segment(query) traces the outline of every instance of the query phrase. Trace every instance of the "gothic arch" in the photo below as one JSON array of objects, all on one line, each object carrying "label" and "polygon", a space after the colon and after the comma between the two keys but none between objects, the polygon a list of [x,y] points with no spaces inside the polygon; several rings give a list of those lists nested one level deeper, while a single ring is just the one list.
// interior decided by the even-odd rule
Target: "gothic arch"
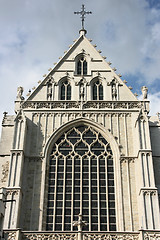
[{"label": "gothic arch", "polygon": [[68,76],[64,76],[66,77],[61,78],[58,83],[59,89],[59,95],[58,99],[61,100],[71,100],[72,94],[72,89],[71,82]]},{"label": "gothic arch", "polygon": [[70,121],[59,128],[51,135],[47,142],[44,151],[44,153],[45,159],[47,155],[49,151],[50,151],[53,144],[61,135],[62,133],[63,132],[70,129],[72,127],[78,126],[79,125],[86,124],[91,126],[101,133],[104,137],[110,144],[114,154],[115,159],[119,159],[120,158],[120,154],[118,145],[113,135],[105,128],[103,126],[88,119],[82,118],[78,118],[80,119],[75,119]]},{"label": "gothic arch", "polygon": [[101,77],[97,76],[98,77],[94,77],[91,81],[90,83],[91,89],[91,99],[94,100],[104,100],[104,92],[103,79]]},{"label": "gothic arch", "polygon": [[[43,199],[46,199],[46,195],[48,191],[48,188],[46,191],[47,186],[48,178],[47,180],[47,175],[49,171],[49,156],[52,150],[54,144],[64,132],[66,132],[73,128],[75,128],[81,125],[87,126],[92,128],[93,129],[97,132],[101,134],[101,135],[109,144],[112,150],[113,154],[114,173],[115,189],[116,203],[115,201],[116,217],[116,221],[117,231],[120,227],[120,220],[122,217],[121,210],[117,210],[122,208],[117,208],[117,204],[119,205],[121,201],[119,191],[116,190],[120,188],[120,163],[119,165],[120,161],[119,162],[120,157],[119,148],[117,144],[115,139],[111,133],[102,126],[87,119],[80,118],[80,119],[73,120],[66,124],[65,124],[55,131],[46,144],[44,153],[45,159],[44,157],[43,172],[43,176],[42,187],[41,189],[43,194],[45,198]],[[45,202],[41,204],[44,205],[42,208],[44,212],[41,217],[43,218],[43,222],[45,222],[46,218],[46,214],[44,210],[45,208],[46,203]]]},{"label": "gothic arch", "polygon": [[75,58],[75,74],[78,75],[86,75],[90,74],[89,71],[89,65],[90,59],[88,55],[82,50],[82,52],[78,54]]}]

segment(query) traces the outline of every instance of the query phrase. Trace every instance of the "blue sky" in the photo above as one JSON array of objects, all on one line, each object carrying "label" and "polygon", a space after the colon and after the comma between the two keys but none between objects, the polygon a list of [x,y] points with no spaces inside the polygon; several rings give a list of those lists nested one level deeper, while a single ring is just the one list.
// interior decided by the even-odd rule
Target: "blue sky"
[{"label": "blue sky", "polygon": [[24,98],[29,90],[38,85],[37,82],[43,79],[43,75],[47,73],[49,68],[53,68],[53,63],[58,61],[70,44],[79,37],[79,30],[81,26],[80,17],[72,13],[81,9],[81,5],[85,4],[87,10],[94,13],[86,18],[85,26],[88,32],[87,37],[93,39],[93,43],[97,44],[97,49],[102,50],[102,55],[107,57],[107,61],[113,62],[112,66],[117,68],[117,73],[122,73],[122,79],[127,80],[129,86],[133,87],[132,91],[138,93],[141,99],[141,86],[146,85],[149,89],[149,100],[151,100],[151,114],[156,114],[160,109],[160,10],[160,0],[83,0],[33,0],[0,0],[0,28],[1,32],[0,45],[0,79],[1,83],[0,106],[0,120],[2,120],[2,114],[5,110],[10,114],[14,114],[14,102],[18,86],[24,86]]}]

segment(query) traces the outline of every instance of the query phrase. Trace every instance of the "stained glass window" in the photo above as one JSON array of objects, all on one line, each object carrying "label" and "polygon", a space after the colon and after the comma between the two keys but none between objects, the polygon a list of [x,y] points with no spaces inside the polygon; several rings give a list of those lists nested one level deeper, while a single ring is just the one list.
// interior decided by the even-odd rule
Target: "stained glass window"
[{"label": "stained glass window", "polygon": [[61,86],[60,99],[61,100],[71,100],[71,88],[70,84],[67,80],[63,82]]},{"label": "stained glass window", "polygon": [[82,57],[78,60],[77,65],[77,74],[80,75],[87,75],[87,62],[84,57]]},{"label": "stained glass window", "polygon": [[47,222],[46,229],[53,231],[70,231],[77,230],[77,228],[73,226],[73,221],[77,220],[79,212],[81,212],[83,216],[83,220],[87,221],[88,225],[84,226],[82,230],[91,231],[116,231],[115,197],[114,178],[114,168],[112,151],[110,145],[103,136],[90,126],[80,125],[82,126],[75,127],[67,131],[54,143],[50,157],[49,168],[48,193],[47,218]]},{"label": "stained glass window", "polygon": [[93,91],[92,92],[93,96],[93,100],[103,100],[103,88],[102,84],[98,79],[95,83],[94,81],[93,87]]}]

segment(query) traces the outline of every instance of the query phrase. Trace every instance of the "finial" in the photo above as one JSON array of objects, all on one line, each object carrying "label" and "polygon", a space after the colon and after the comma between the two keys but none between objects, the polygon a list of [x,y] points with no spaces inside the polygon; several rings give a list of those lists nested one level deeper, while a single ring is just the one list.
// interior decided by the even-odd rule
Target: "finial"
[{"label": "finial", "polygon": [[85,6],[86,5],[82,4],[82,10],[80,11],[74,12],[74,14],[80,14],[81,16],[82,21],[81,19],[82,23],[82,27],[81,31],[85,32],[86,34],[86,30],[84,28],[85,15],[88,14],[92,14],[92,12],[90,11],[85,11]]},{"label": "finial", "polygon": [[3,112],[4,118],[7,116],[8,112],[4,111],[6,112]]}]

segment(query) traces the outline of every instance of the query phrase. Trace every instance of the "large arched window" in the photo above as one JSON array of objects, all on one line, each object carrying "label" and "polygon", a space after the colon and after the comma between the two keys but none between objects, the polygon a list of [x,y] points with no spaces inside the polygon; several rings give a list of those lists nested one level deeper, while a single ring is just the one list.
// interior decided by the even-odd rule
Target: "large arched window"
[{"label": "large arched window", "polygon": [[83,227],[84,230],[88,231],[116,231],[115,197],[114,180],[114,168],[112,151],[109,144],[101,134],[90,126],[80,125],[82,126],[75,127],[63,133],[59,139],[54,144],[50,155],[49,166],[48,202],[47,211],[47,222],[46,229],[52,231],[72,231],[78,229],[73,226],[73,221],[77,220],[79,212],[83,214],[83,220],[87,221],[88,225]]},{"label": "large arched window", "polygon": [[71,100],[71,86],[69,82],[67,81],[69,80],[64,80],[66,81],[62,82],[61,87],[60,96],[60,100]]},{"label": "large arched window", "polygon": [[92,90],[93,100],[103,100],[103,88],[102,83],[98,80],[95,82],[94,82]]},{"label": "large arched window", "polygon": [[86,59],[82,56],[82,57],[78,59],[77,64],[77,75],[87,75],[87,63]]}]

